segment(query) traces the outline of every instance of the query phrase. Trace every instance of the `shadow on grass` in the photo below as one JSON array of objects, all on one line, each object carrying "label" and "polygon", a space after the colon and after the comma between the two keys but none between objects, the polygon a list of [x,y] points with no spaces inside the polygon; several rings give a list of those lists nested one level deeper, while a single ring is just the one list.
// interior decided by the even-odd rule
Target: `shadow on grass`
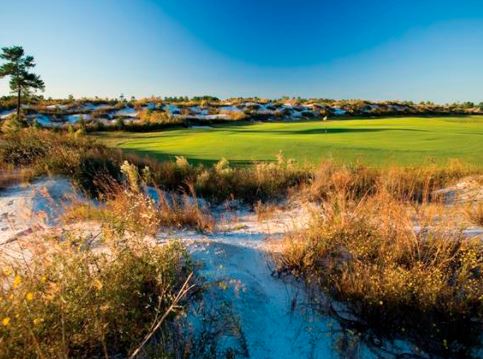
[{"label": "shadow on grass", "polygon": [[355,133],[371,133],[393,131],[423,132],[429,132],[426,130],[412,129],[390,128],[380,128],[376,129],[364,128],[336,128],[326,127],[328,128],[320,127],[322,128],[317,128],[301,130],[279,130],[257,131],[252,130],[248,129],[247,130],[237,131],[238,132],[249,133],[280,134],[303,135],[326,134]]},{"label": "shadow on grass", "polygon": [[[188,160],[190,164],[195,165],[203,165],[209,167],[217,163],[220,159],[208,159],[192,157],[188,155],[168,153],[157,151],[136,150],[130,149],[122,149],[123,152],[130,155],[134,155],[143,158],[148,158],[155,159],[162,162],[164,161],[168,161],[172,162],[176,160],[176,156],[184,156]],[[266,159],[254,161],[252,160],[234,160],[230,159],[229,161],[231,165],[238,167],[244,167],[252,165],[256,162],[273,162],[273,159]]]}]

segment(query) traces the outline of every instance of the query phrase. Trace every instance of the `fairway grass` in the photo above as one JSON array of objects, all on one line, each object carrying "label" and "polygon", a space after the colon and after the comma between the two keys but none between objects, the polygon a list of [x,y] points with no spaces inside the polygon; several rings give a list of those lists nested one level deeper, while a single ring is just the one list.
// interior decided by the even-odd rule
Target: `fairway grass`
[{"label": "fairway grass", "polygon": [[483,116],[469,116],[467,117],[441,117],[421,118],[417,117],[337,120],[329,121],[271,122],[248,124],[234,124],[216,125],[211,128],[174,129],[156,132],[141,133],[123,132],[100,132],[93,135],[101,141],[110,146],[163,160],[171,159],[175,156],[184,156],[193,162],[212,163],[224,157],[234,164],[245,164],[255,161],[272,161],[281,150],[286,157],[294,159],[300,163],[308,162],[316,164],[325,159],[331,159],[338,162],[351,163],[359,162],[378,167],[394,164],[407,166],[433,162],[443,165],[450,159],[458,159],[483,168]]}]

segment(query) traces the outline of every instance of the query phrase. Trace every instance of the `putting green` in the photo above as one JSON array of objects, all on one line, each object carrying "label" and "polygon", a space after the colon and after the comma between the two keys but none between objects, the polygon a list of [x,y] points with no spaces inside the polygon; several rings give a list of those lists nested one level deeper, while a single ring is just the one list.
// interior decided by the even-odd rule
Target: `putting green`
[{"label": "putting green", "polygon": [[282,151],[285,156],[301,162],[317,163],[324,159],[355,163],[357,161],[376,166],[382,166],[390,164],[411,165],[433,161],[439,164],[447,163],[447,159],[460,159],[483,168],[483,116],[472,116],[468,117],[443,117],[421,118],[412,117],[396,118],[337,120],[329,121],[277,122],[249,124],[243,123],[218,125],[208,128],[175,129],[148,133],[104,132],[94,134],[98,139],[110,146],[153,156],[159,159],[169,159],[181,154],[194,162],[210,163],[223,157],[234,163],[243,164],[252,161],[265,161],[274,160],[278,152]]}]

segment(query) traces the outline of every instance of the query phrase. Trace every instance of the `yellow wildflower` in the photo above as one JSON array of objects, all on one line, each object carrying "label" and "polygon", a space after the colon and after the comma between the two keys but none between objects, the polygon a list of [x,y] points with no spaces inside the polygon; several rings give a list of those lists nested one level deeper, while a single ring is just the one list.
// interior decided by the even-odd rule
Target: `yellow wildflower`
[{"label": "yellow wildflower", "polygon": [[13,282],[13,286],[14,288],[18,287],[21,283],[22,282],[22,278],[18,275],[16,275]]},{"label": "yellow wildflower", "polygon": [[95,278],[94,285],[97,290],[101,290],[103,286],[102,282],[98,279],[96,279]]},{"label": "yellow wildflower", "polygon": [[9,317],[5,317],[2,321],[2,323],[4,326],[8,326],[10,322],[10,318]]},{"label": "yellow wildflower", "polygon": [[32,301],[34,297],[33,293],[32,292],[28,292],[26,295],[26,300],[28,301]]}]

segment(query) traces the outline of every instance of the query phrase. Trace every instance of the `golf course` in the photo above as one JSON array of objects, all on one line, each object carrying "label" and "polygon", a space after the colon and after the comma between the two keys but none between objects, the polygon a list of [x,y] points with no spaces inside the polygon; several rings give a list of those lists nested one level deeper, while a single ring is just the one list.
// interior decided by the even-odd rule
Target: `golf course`
[{"label": "golf course", "polygon": [[381,167],[394,164],[408,166],[432,162],[443,165],[450,159],[458,159],[480,167],[482,163],[481,145],[483,138],[483,116],[474,116],[454,117],[408,117],[367,119],[315,120],[307,121],[228,124],[176,129],[145,133],[133,132],[100,132],[93,134],[97,139],[111,147],[116,147],[139,154],[152,156],[158,159],[171,159],[175,156],[184,156],[192,162],[209,164],[224,158],[235,164],[243,165],[255,161],[272,161],[280,151],[286,156],[299,162],[316,164],[322,160],[329,159],[349,164],[359,162],[370,166]]}]

